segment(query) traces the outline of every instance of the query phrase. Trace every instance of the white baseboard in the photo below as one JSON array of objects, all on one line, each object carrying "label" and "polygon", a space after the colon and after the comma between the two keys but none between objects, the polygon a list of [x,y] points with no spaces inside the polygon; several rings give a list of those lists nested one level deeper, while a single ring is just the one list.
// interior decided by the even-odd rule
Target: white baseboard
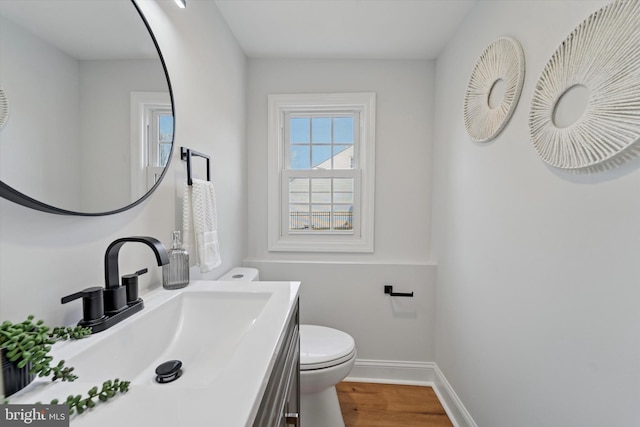
[{"label": "white baseboard", "polygon": [[393,384],[424,385],[431,386],[435,384],[435,363],[429,362],[414,362],[371,360],[357,359],[351,372],[345,381],[366,382],[371,382]]},{"label": "white baseboard", "polygon": [[452,423],[457,427],[478,427],[435,362],[415,362],[393,361],[369,360],[357,359],[350,374],[344,381],[414,385],[431,386],[434,390]]}]

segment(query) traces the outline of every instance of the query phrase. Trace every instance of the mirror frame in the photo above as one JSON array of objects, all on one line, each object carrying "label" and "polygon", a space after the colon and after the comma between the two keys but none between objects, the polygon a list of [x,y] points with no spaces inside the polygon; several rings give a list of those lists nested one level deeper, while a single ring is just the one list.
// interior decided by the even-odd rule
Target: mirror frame
[{"label": "mirror frame", "polygon": [[171,104],[171,108],[174,121],[174,130],[172,144],[167,163],[161,175],[152,188],[137,200],[123,207],[109,211],[101,212],[83,212],[67,210],[46,204],[14,189],[0,180],[0,197],[29,208],[44,212],[62,215],[85,216],[103,216],[115,214],[128,210],[140,204],[150,196],[157,188],[164,178],[170,166],[175,146],[175,131],[176,127],[174,99],[171,83],[165,61],[155,36],[146,18],[137,4],[135,0],[130,0],[141,19],[146,27],[158,54],[167,82]]}]

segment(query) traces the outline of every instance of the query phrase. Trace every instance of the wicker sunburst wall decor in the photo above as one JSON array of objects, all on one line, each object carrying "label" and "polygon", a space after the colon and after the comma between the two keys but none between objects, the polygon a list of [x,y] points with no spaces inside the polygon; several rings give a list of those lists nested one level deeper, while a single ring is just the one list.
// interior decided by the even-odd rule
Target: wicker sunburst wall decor
[{"label": "wicker sunburst wall decor", "polygon": [[[467,132],[473,141],[484,142],[494,139],[503,129],[512,115],[518,102],[523,86],[525,71],[525,63],[523,50],[518,41],[509,37],[501,37],[489,45],[481,55],[476,63],[471,75],[464,98],[464,121]],[[489,98],[493,89],[499,81],[503,81],[505,86],[504,96],[499,104],[494,108],[490,107]]]},{"label": "wicker sunburst wall decor", "polygon": [[[637,154],[640,137],[640,0],[617,0],[592,14],[576,28],[558,48],[546,65],[535,87],[529,117],[529,130],[533,145],[540,156],[546,163],[561,169],[588,171],[606,169],[621,163]],[[585,86],[590,94],[585,110],[577,120],[565,127],[559,127],[554,121],[554,115],[559,101],[563,95],[576,86]]]}]

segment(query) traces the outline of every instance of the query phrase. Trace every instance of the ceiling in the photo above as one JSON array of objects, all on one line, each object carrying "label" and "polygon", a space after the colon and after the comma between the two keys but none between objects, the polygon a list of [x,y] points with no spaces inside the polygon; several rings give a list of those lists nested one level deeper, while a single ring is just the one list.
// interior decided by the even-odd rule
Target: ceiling
[{"label": "ceiling", "polygon": [[435,59],[477,0],[214,0],[245,53],[252,58],[319,58],[394,59]]},{"label": "ceiling", "polygon": [[[258,58],[330,58],[435,59],[477,0],[214,0],[247,56]],[[24,26],[78,59],[119,59],[156,56],[155,49],[137,15],[132,12],[130,1],[94,1],[58,0],[54,2],[7,0],[0,0],[0,14]]]},{"label": "ceiling", "polygon": [[157,52],[148,32],[139,15],[129,1],[89,1],[67,0],[46,1],[0,0],[0,16],[10,20],[71,56],[79,60],[95,60],[157,58]]}]

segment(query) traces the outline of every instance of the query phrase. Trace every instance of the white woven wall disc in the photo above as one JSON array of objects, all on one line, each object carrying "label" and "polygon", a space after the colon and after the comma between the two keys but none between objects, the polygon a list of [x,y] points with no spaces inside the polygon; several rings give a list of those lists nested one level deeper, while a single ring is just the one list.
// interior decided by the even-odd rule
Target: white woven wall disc
[{"label": "white woven wall disc", "polygon": [[[618,0],[595,12],[577,27],[558,48],[546,65],[535,87],[529,117],[529,130],[533,145],[540,156],[546,163],[558,168],[573,170],[601,169],[606,166],[619,164],[638,151],[640,138],[640,0]],[[573,123],[560,127],[553,120],[560,99],[567,91],[580,86],[586,87],[589,97],[583,113]]]},{"label": "white woven wall disc", "polygon": [[[501,37],[492,43],[486,48],[477,61],[470,77],[464,100],[464,121],[467,132],[473,141],[484,142],[494,139],[503,129],[513,114],[521,93],[525,74],[525,63],[524,54],[521,46],[517,40],[507,37]],[[493,109],[489,102],[489,98],[494,87],[500,81],[504,82],[505,90],[504,97]]]}]

